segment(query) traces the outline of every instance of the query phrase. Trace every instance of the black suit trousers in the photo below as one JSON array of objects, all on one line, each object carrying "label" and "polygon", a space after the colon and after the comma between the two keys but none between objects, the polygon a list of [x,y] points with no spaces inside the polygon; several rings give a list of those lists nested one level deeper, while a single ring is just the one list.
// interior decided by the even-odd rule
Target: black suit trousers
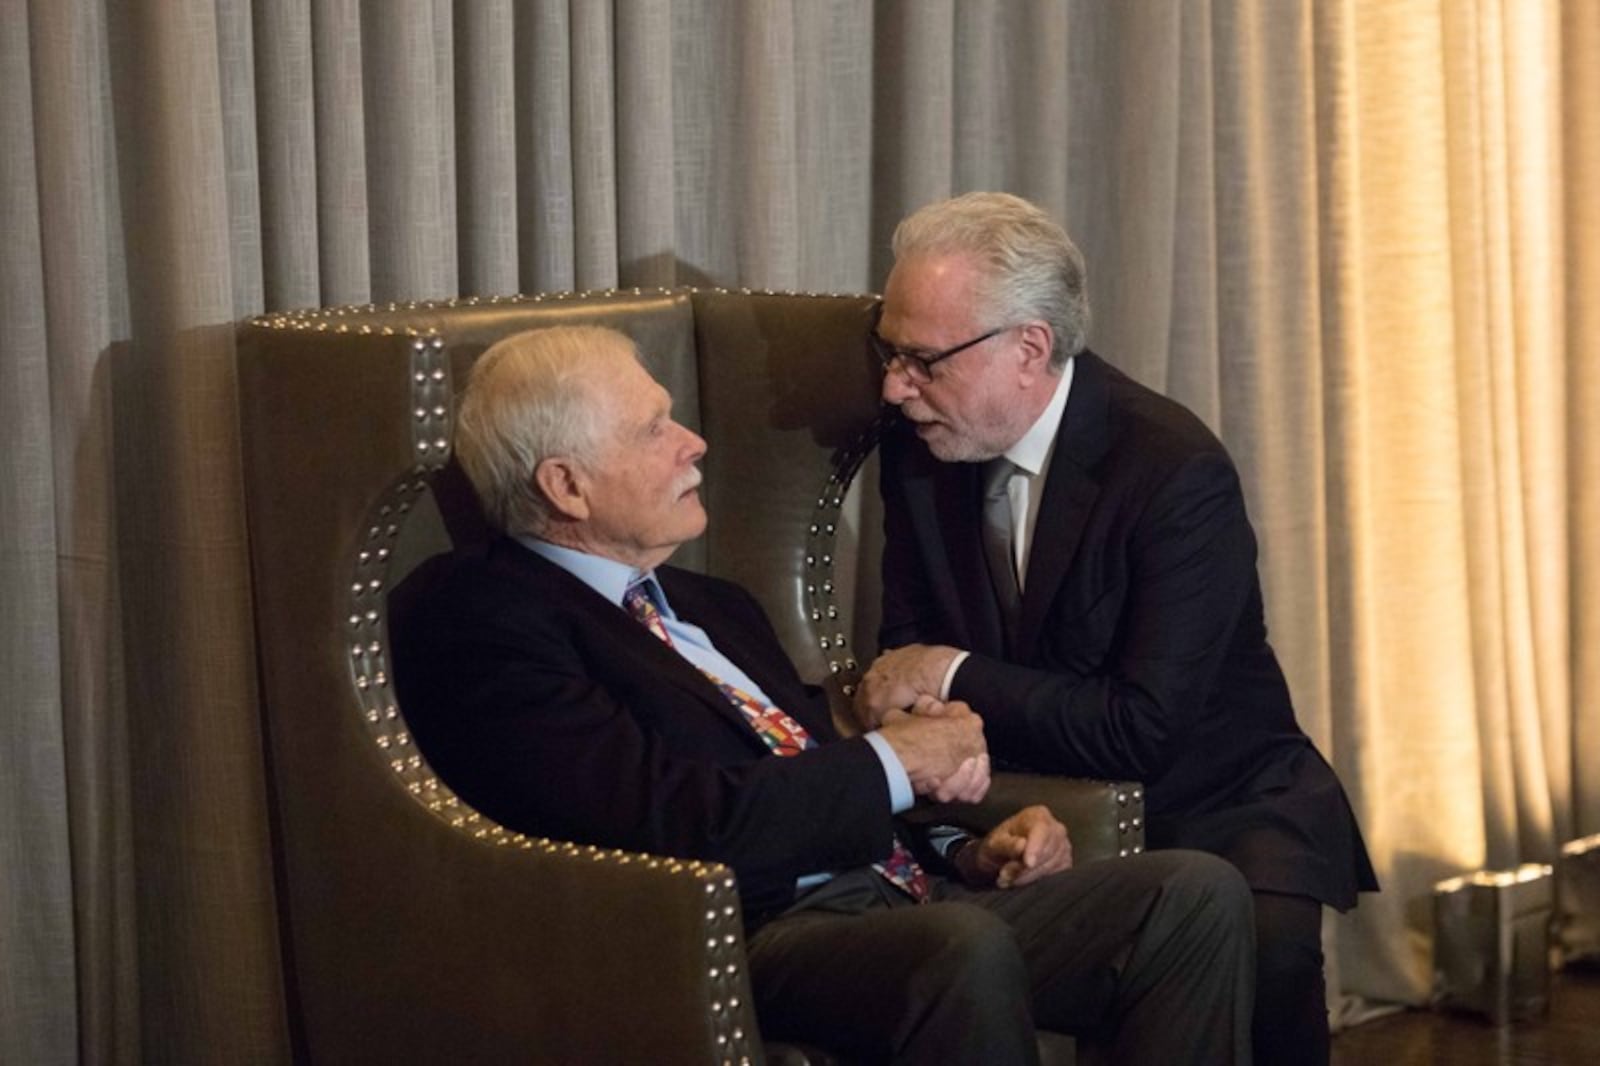
[{"label": "black suit trousers", "polygon": [[814,891],[753,935],[747,947],[763,1035],[821,1046],[852,1060],[996,1064],[1037,1062],[1036,1028],[1072,1033],[1117,1063],[1192,1064],[1248,1063],[1254,956],[1251,897],[1235,868],[1202,852],[1168,851],[1091,864],[1016,890],[977,890],[936,878],[934,902],[918,906],[866,869],[853,871]]}]

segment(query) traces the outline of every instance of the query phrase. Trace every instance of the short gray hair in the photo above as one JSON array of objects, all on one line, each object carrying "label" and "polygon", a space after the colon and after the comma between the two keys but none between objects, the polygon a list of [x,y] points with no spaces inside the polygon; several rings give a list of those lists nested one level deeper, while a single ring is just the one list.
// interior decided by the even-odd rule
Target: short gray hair
[{"label": "short gray hair", "polygon": [[964,253],[975,256],[983,264],[986,278],[978,295],[985,313],[996,317],[990,326],[1002,326],[1040,317],[1050,324],[1055,335],[1051,363],[1057,369],[1086,346],[1090,320],[1084,258],[1062,228],[1039,207],[1022,198],[1005,193],[975,192],[925,206],[899,223],[892,238],[892,250],[897,261],[910,256]]},{"label": "short gray hair", "polygon": [[491,345],[475,363],[457,407],[454,432],[455,455],[473,487],[490,525],[505,533],[539,533],[551,515],[549,503],[534,481],[534,472],[545,458],[564,455],[591,464],[602,442],[604,399],[592,367],[595,358],[611,351],[639,358],[632,340],[615,330],[594,326],[563,326],[515,333]]}]

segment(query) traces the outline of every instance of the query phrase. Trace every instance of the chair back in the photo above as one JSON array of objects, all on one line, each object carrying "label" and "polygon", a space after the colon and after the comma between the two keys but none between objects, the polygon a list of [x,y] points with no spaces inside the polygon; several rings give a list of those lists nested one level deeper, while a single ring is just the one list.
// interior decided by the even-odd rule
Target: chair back
[{"label": "chair back", "polygon": [[[334,309],[264,316],[241,327],[240,382],[247,505],[274,827],[297,1033],[312,1057],[369,1059],[388,1049],[411,1059],[529,1057],[529,1031],[544,1041],[535,1057],[582,1058],[601,1053],[568,1017],[610,1013],[604,992],[640,982],[639,959],[593,957],[583,980],[541,970],[540,955],[586,957],[581,931],[528,909],[569,891],[572,905],[627,910],[632,884],[618,872],[636,857],[513,834],[468,808],[433,774],[413,743],[391,687],[384,608],[388,591],[423,558],[487,534],[469,488],[449,457],[453,399],[471,364],[489,344],[516,331],[560,324],[612,325],[635,340],[648,366],[676,399],[675,415],[708,439],[702,494],[711,517],[707,535],[681,549],[674,562],[741,582],[760,599],[802,674],[844,701],[859,664],[869,660],[877,620],[879,505],[869,463],[862,492],[847,492],[869,455],[878,426],[877,373],[867,342],[873,297],[678,290],[485,299]],[[667,862],[661,874],[704,884],[676,916],[651,916],[666,940],[698,941],[709,930],[713,965],[651,975],[666,996],[685,989],[686,1021],[634,1050],[623,1022],[603,1053],[653,1061],[694,1060],[699,1050],[747,1047],[754,1034],[732,877],[716,864]],[[521,884],[529,853],[571,857],[571,886],[543,866],[541,895]],[[489,954],[521,953],[527,964],[487,968]],[[396,1000],[396,989],[426,989],[428,1002]]]}]

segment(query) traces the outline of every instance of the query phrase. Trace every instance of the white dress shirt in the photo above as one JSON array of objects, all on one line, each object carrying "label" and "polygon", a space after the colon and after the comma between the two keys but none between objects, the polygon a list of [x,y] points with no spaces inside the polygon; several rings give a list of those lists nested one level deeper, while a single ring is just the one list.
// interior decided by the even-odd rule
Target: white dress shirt
[{"label": "white dress shirt", "polygon": [[[1002,454],[1018,468],[1007,482],[1007,493],[1011,506],[1015,536],[1012,549],[1020,589],[1025,595],[1028,563],[1039,510],[1035,503],[1042,498],[1046,478],[1072,382],[1075,359],[1069,359],[1059,376],[1051,399],[1044,410],[1019,440]],[[948,699],[955,674],[971,653],[961,649],[944,673],[939,698]]]}]

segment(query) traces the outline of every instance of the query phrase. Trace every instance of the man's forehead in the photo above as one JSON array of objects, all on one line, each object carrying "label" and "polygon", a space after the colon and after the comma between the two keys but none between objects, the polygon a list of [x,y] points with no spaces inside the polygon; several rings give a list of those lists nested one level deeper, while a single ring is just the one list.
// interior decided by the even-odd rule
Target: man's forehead
[{"label": "man's forehead", "polygon": [[944,329],[965,329],[972,314],[973,285],[976,276],[968,257],[958,253],[913,256],[897,263],[890,273],[880,323],[880,331],[885,338],[896,342],[910,344],[924,339],[914,334],[924,331],[934,332]]},{"label": "man's forehead", "polygon": [[653,378],[645,367],[636,361],[630,360],[630,366],[623,366],[621,376],[611,376],[609,389],[623,419],[635,425],[648,423],[659,415],[671,411],[672,397],[665,387]]}]

